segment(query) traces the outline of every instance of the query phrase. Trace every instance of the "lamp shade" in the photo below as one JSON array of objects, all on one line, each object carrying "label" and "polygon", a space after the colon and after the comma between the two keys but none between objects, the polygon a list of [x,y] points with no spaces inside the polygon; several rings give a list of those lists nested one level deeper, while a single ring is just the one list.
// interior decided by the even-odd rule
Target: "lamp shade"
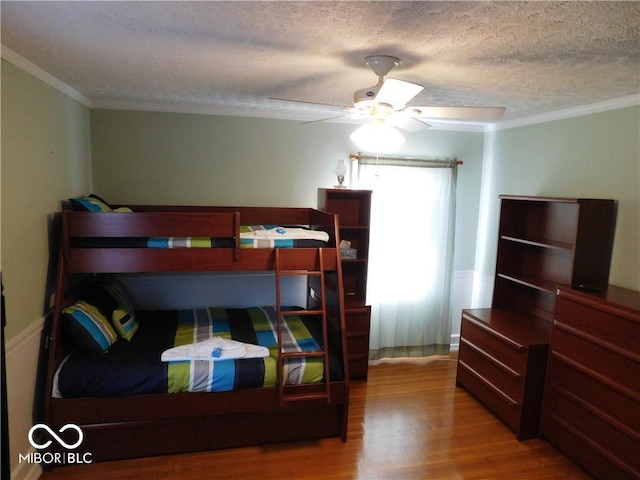
[{"label": "lamp shade", "polygon": [[337,163],[335,170],[335,174],[338,176],[342,176],[344,177],[347,173],[347,167],[344,159],[339,159],[338,158]]},{"label": "lamp shade", "polygon": [[405,138],[398,130],[384,122],[374,121],[360,127],[350,135],[350,139],[361,149],[366,151],[375,152],[390,150],[397,148],[405,142]]},{"label": "lamp shade", "polygon": [[336,188],[345,188],[344,184],[345,176],[346,175],[348,170],[346,165],[344,159],[338,159],[337,164],[335,169],[335,173],[337,177],[338,183],[338,185],[336,185]]}]

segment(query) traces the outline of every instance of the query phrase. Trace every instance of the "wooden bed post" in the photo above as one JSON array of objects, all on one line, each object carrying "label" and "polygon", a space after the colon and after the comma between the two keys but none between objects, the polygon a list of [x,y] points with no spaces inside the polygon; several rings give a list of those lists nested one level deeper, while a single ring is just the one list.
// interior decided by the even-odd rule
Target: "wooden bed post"
[{"label": "wooden bed post", "polygon": [[44,410],[44,420],[48,425],[52,416],[51,407],[51,400],[53,384],[53,378],[58,365],[63,356],[62,348],[60,344],[62,340],[61,317],[64,307],[63,303],[65,298],[66,282],[66,275],[65,268],[66,260],[64,254],[67,234],[64,227],[65,222],[63,217],[63,229],[61,241],[61,247],[58,253],[58,263],[57,268],[53,310],[50,327],[46,341],[47,355],[47,362],[46,367],[47,373],[45,387],[45,396],[43,404]]}]

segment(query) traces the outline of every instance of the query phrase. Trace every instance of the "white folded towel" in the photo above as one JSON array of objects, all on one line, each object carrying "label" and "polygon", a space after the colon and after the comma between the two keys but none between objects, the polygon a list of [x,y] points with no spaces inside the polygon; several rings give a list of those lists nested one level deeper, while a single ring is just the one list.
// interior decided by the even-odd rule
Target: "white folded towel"
[{"label": "white folded towel", "polygon": [[244,358],[263,358],[269,356],[269,349],[266,347],[226,339],[219,337],[213,337],[209,339],[195,343],[174,347],[163,352],[160,360],[164,362],[179,361],[202,360],[217,361]]},{"label": "white folded towel", "polygon": [[259,229],[248,232],[241,232],[240,234],[241,238],[254,239],[305,239],[318,240],[328,242],[330,236],[326,232],[318,230],[312,230],[303,228],[275,227],[277,228],[263,229]]}]

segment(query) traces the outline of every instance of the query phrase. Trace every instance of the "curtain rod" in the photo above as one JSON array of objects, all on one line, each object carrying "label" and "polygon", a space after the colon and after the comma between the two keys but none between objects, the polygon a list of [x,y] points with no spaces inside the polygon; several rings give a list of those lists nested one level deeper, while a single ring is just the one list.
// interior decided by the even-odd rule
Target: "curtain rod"
[{"label": "curtain rod", "polygon": [[402,166],[445,167],[450,167],[462,165],[463,161],[459,160],[455,157],[412,157],[370,154],[360,152],[349,155],[350,160],[357,160],[362,163],[369,164],[393,165]]}]

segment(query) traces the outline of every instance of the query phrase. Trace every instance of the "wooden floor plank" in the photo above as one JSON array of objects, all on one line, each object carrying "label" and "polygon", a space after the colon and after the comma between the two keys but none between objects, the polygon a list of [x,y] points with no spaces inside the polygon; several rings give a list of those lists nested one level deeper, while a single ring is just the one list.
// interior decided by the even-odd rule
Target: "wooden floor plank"
[{"label": "wooden floor plank", "polygon": [[420,363],[381,364],[370,367],[368,382],[354,382],[352,388],[348,441],[344,444],[336,438],[313,441],[91,464],[80,466],[59,468],[43,473],[42,480],[77,480],[90,478],[94,480],[131,480],[278,479],[282,478],[339,480],[354,479],[370,480],[383,479],[516,479],[577,480],[591,478],[546,442],[538,440],[518,442],[513,433],[463,390],[455,386],[455,359],[446,357]]}]

